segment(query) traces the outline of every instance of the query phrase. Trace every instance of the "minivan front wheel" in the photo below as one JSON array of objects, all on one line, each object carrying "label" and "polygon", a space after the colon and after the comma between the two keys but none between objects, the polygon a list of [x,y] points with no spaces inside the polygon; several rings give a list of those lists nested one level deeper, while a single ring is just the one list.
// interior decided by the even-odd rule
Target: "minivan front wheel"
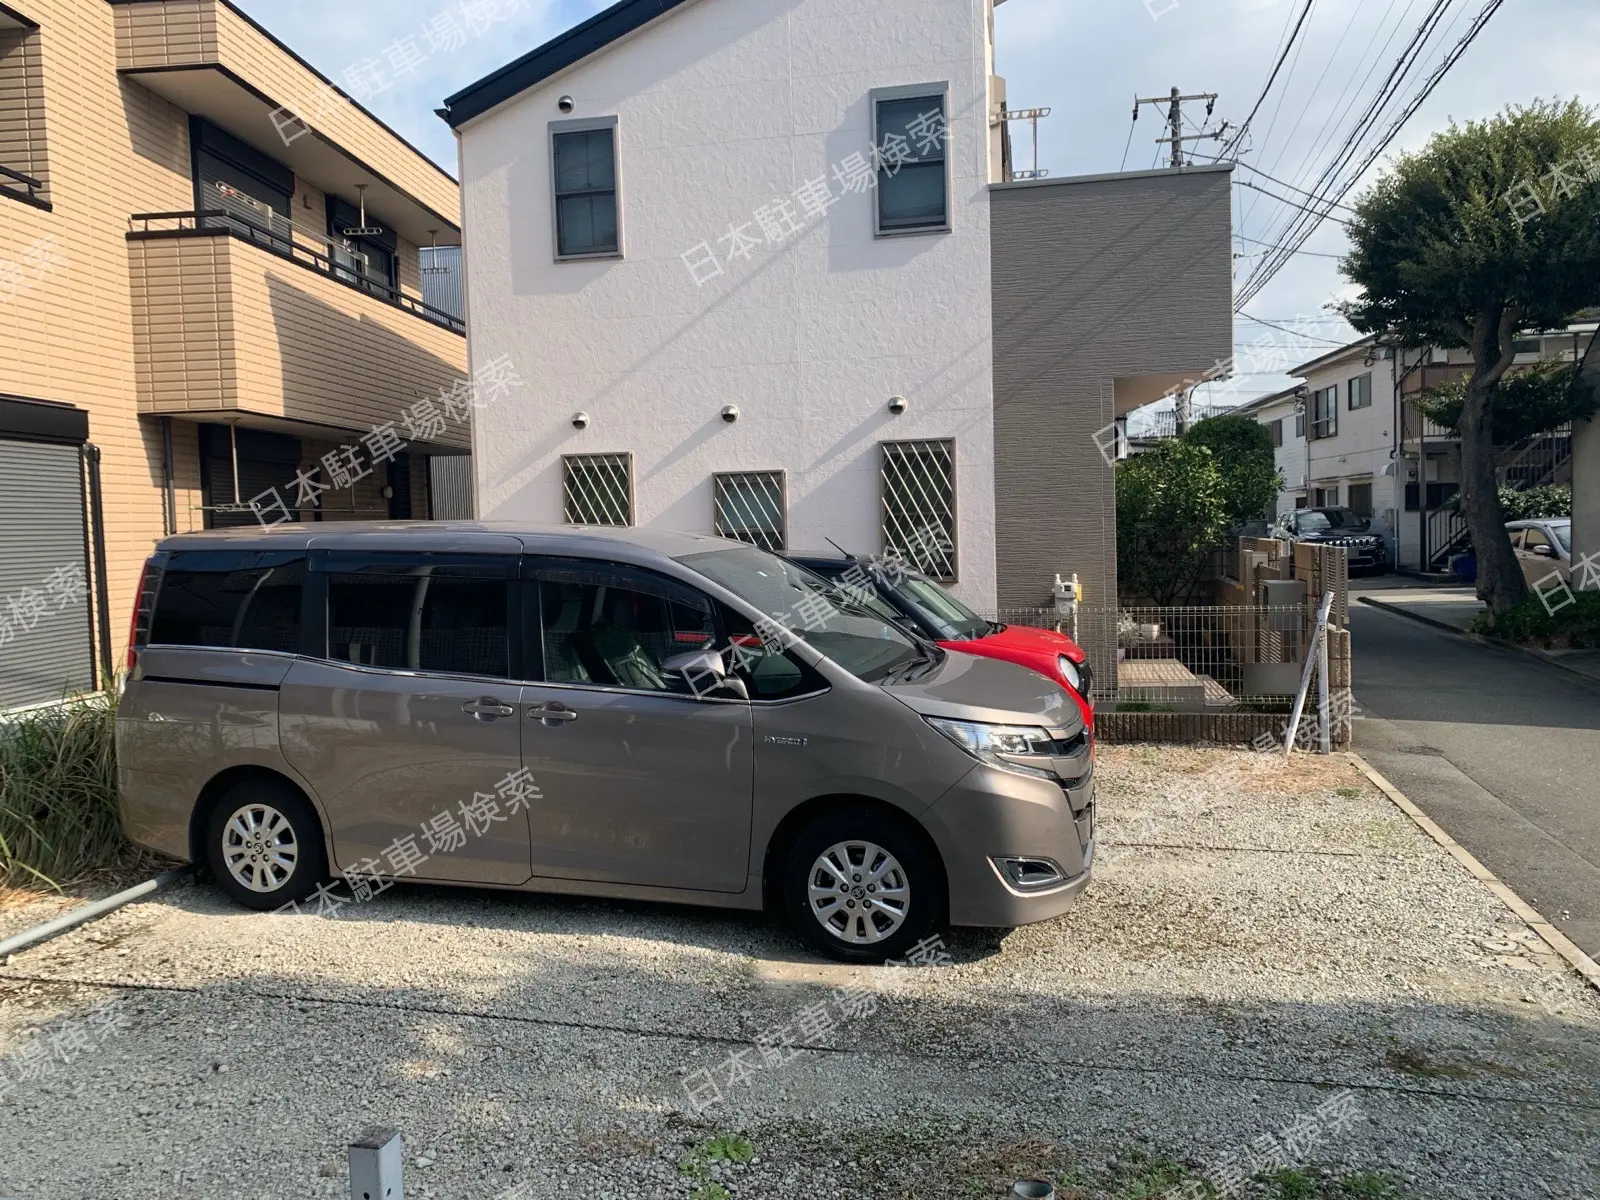
[{"label": "minivan front wheel", "polygon": [[326,876],[326,860],[320,823],[309,802],[289,786],[262,779],[248,779],[233,786],[214,804],[207,821],[206,858],[213,878],[232,899],[244,906],[261,911],[273,910],[308,896]]},{"label": "minivan front wheel", "polygon": [[930,932],[940,907],[936,867],[921,843],[897,822],[871,811],[825,813],[806,828],[790,849],[784,883],[785,904],[790,922],[807,942],[825,955],[850,962],[879,963],[901,956]]}]

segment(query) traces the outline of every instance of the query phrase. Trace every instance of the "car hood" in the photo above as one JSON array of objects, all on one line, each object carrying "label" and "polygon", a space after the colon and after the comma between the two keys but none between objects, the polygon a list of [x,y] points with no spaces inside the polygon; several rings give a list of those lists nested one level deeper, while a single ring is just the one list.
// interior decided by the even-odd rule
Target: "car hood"
[{"label": "car hood", "polygon": [[967,652],[995,656],[1010,651],[1050,654],[1065,654],[1075,662],[1082,662],[1087,656],[1072,639],[1056,631],[1030,626],[1008,625],[998,632],[955,644]]},{"label": "car hood", "polygon": [[1058,685],[1034,671],[1002,660],[969,654],[945,652],[942,662],[927,674],[910,680],[881,684],[884,690],[918,714],[962,720],[1007,724],[1038,724],[1074,733],[1083,727],[1083,717],[1076,702]]}]

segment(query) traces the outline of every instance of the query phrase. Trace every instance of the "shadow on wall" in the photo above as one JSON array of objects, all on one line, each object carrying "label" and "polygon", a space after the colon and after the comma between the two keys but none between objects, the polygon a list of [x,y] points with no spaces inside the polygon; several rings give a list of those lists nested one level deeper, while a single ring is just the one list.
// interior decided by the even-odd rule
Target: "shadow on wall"
[{"label": "shadow on wall", "polygon": [[[463,366],[365,315],[355,315],[362,307],[386,305],[382,300],[335,282],[328,285],[349,293],[351,312],[335,307],[297,285],[287,265],[282,274],[270,268],[267,283],[274,330],[283,349],[281,381],[284,418],[344,429],[363,430],[386,421],[395,421],[401,438],[407,436],[399,414],[421,398],[438,400],[440,393],[465,376]],[[462,363],[466,354],[466,339],[397,308],[392,310],[397,323],[416,323],[418,339],[459,341]],[[451,444],[467,445],[471,430],[458,426],[445,430]]]}]

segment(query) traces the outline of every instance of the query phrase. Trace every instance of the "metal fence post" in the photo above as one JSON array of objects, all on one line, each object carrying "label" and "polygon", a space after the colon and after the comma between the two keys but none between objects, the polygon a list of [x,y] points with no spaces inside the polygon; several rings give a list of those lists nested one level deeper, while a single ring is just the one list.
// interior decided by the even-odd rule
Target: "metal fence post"
[{"label": "metal fence post", "polygon": [[[1318,694],[1320,733],[1320,753],[1325,756],[1331,752],[1331,735],[1329,693],[1329,628],[1325,620],[1319,632],[1318,647]],[[1330,608],[1334,593],[1330,591],[1325,594],[1325,604]]]},{"label": "metal fence post", "polygon": [[403,1169],[403,1141],[399,1130],[379,1128],[368,1131],[348,1147],[351,1200],[404,1200]]}]

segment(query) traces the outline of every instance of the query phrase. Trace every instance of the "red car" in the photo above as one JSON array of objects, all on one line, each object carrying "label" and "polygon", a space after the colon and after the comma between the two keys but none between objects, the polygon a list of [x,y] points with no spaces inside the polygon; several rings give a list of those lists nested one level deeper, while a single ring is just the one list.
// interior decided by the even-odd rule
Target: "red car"
[{"label": "red car", "polygon": [[[1064,687],[1077,701],[1087,725],[1092,728],[1094,715],[1090,696],[1093,675],[1085,653],[1069,636],[1036,627],[997,624],[980,616],[935,581],[917,572],[902,569],[891,582],[886,572],[860,571],[874,582],[878,595],[900,620],[946,649],[1009,661],[1037,671]],[[861,562],[851,558],[794,557],[790,560],[830,581],[838,582]]]}]

